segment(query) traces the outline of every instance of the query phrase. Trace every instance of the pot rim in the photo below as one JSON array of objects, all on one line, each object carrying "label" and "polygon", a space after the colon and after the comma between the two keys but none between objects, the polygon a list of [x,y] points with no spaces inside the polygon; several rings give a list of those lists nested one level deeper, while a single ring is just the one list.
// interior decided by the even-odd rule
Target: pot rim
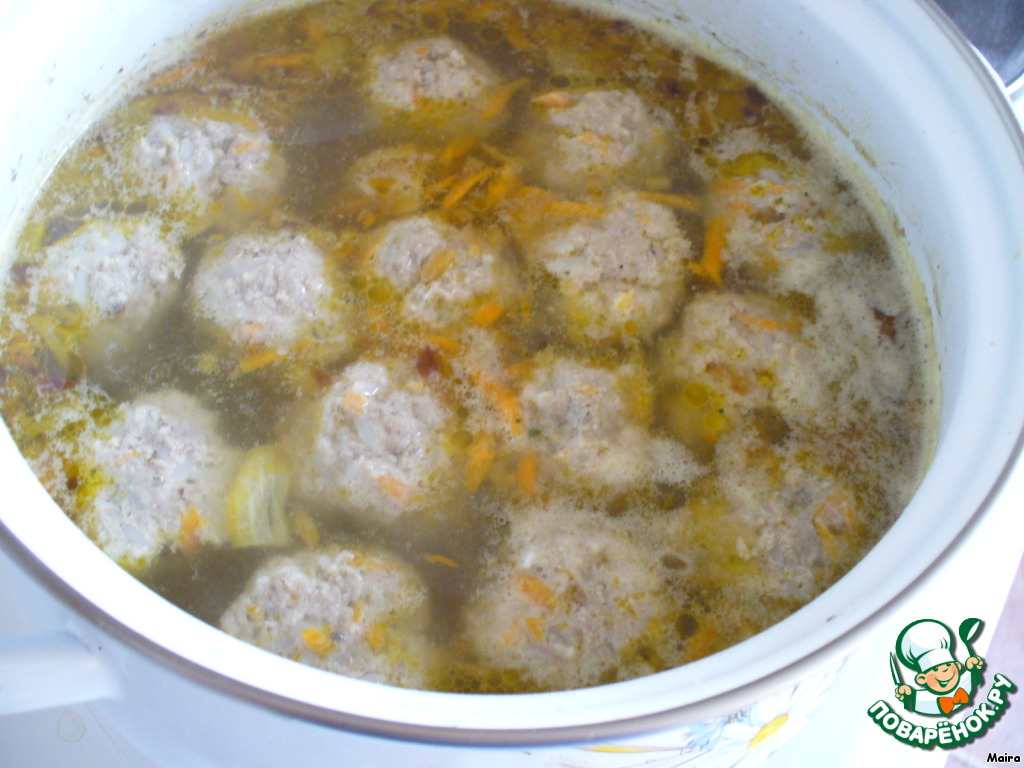
[{"label": "pot rim", "polygon": [[[661,686],[654,711],[596,723],[542,724],[496,728],[432,724],[358,714],[264,688],[205,664],[138,629],[140,624],[114,615],[67,581],[18,535],[22,521],[9,522],[0,511],[0,546],[62,603],[133,650],[209,688],[303,720],[364,734],[417,742],[474,746],[519,746],[575,742],[635,735],[737,709],[848,653],[909,602],[936,571],[948,563],[991,507],[1018,461],[1024,442],[1024,418],[1015,418],[1012,442],[992,483],[959,530],[914,576],[875,608],[863,609],[820,645],[791,654],[778,668],[740,684],[726,685],[701,698],[672,704]],[[776,635],[811,615],[824,625],[833,619],[822,615],[822,597],[752,639],[688,666],[631,681],[576,691],[509,695],[444,694],[394,689],[340,677],[273,656],[227,636],[161,599],[106,558],[60,511],[61,517],[90,551],[79,553],[106,583],[116,584],[132,594],[143,594],[161,617],[182,614],[175,619],[181,627],[193,623],[199,636],[210,640],[217,652],[238,657],[235,668],[254,660],[320,690],[338,693],[336,700],[379,698],[383,705],[408,700],[407,711],[429,711],[457,700],[490,713],[518,706],[527,711],[540,702],[565,710],[586,708],[595,691],[603,690],[609,699],[646,697],[649,678],[706,683],[708,678],[745,657],[751,644],[764,635]],[[981,93],[1014,146],[1018,178],[1024,173],[1024,141],[1003,89],[969,43],[930,0],[909,0],[909,4],[924,11]],[[859,566],[824,594],[850,581]]]}]

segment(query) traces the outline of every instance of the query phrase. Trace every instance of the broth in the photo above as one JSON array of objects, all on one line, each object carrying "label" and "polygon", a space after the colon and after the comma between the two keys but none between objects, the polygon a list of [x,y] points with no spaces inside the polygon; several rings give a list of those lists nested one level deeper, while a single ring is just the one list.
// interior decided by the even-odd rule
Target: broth
[{"label": "broth", "polygon": [[149,80],[79,140],[56,168],[23,232],[5,291],[0,409],[18,444],[51,494],[99,546],[161,595],[201,618],[270,651],[337,672],[397,685],[463,692],[516,692],[582,687],[649,674],[706,656],[771,626],[819,594],[864,556],[910,500],[928,459],[936,396],[931,334],[915,280],[857,187],[811,136],[750,81],[628,22],[541,0],[356,1],[306,5],[225,29]]}]

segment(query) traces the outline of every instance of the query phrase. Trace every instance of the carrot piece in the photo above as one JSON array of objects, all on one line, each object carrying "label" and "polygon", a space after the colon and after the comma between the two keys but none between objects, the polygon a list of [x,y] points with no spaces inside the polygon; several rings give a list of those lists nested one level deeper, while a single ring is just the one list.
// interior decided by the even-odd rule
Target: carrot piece
[{"label": "carrot piece", "polygon": [[709,655],[720,649],[721,643],[719,630],[705,618],[700,621],[697,629],[688,641],[686,650],[689,660],[695,660]]},{"label": "carrot piece", "polygon": [[256,66],[260,68],[275,67],[289,67],[298,66],[307,62],[311,58],[308,53],[299,52],[299,53],[266,56],[257,60]]},{"label": "carrot piece", "polygon": [[319,546],[321,540],[319,528],[313,518],[307,512],[298,512],[291,515],[291,527],[306,546],[312,548]]},{"label": "carrot piece", "polygon": [[524,496],[533,496],[536,487],[537,475],[537,463],[536,456],[533,452],[529,452],[520,460],[517,470],[517,478],[520,489]]},{"label": "carrot piece", "polygon": [[328,633],[313,627],[308,627],[301,632],[302,639],[311,650],[321,655],[325,655],[331,651],[335,646]]},{"label": "carrot piece", "polygon": [[365,635],[367,642],[374,652],[378,652],[383,648],[386,638],[385,630],[382,622],[378,621],[368,628]]},{"label": "carrot piece", "polygon": [[472,383],[481,389],[491,402],[500,412],[512,430],[514,434],[521,434],[523,430],[522,421],[522,410],[521,405],[514,393],[501,383],[489,377],[480,370],[470,375]]},{"label": "carrot piece", "polygon": [[479,488],[493,464],[496,455],[494,437],[490,433],[484,432],[477,436],[469,448],[465,482],[466,490],[471,493]]},{"label": "carrot piece", "polygon": [[378,483],[382,489],[389,495],[399,501],[405,501],[409,494],[410,490],[408,486],[393,476],[389,475],[383,475],[378,478]]},{"label": "carrot piece", "polygon": [[770,318],[763,317],[747,314],[743,314],[738,317],[743,323],[755,329],[764,331],[773,332],[782,330],[782,326],[777,322]]},{"label": "carrot piece", "polygon": [[518,573],[516,579],[516,588],[531,602],[548,610],[554,610],[556,606],[556,595],[549,585],[539,578],[525,573]]},{"label": "carrot piece", "polygon": [[701,261],[692,265],[693,271],[710,279],[718,285],[722,284],[721,276],[723,265],[723,256],[726,243],[726,237],[727,223],[725,217],[720,216],[710,218],[706,225],[703,251]]},{"label": "carrot piece", "polygon": [[265,615],[263,609],[258,604],[252,603],[246,606],[246,614],[253,622],[261,623],[265,621]]},{"label": "carrot piece", "polygon": [[492,325],[501,317],[505,310],[504,306],[495,302],[489,302],[482,305],[471,314],[470,318],[473,323],[478,326],[485,327]]},{"label": "carrot piece", "polygon": [[849,531],[855,530],[859,524],[853,500],[850,494],[841,490],[836,490],[823,500],[816,510],[813,516],[813,523],[827,554],[835,560],[840,556],[840,548],[835,529],[840,517],[842,522]]},{"label": "carrot piece", "polygon": [[526,86],[529,82],[529,78],[523,77],[504,84],[496,88],[491,94],[480,113],[479,116],[482,121],[487,121],[496,117],[504,110],[512,96],[520,89]]},{"label": "carrot piece", "polygon": [[596,205],[569,200],[541,187],[523,186],[521,190],[526,202],[536,206],[539,213],[562,217],[580,216],[594,218],[601,216],[601,209]]},{"label": "carrot piece", "polygon": [[427,260],[421,270],[421,278],[425,283],[433,282],[443,276],[452,265],[456,262],[458,255],[454,249],[448,248],[443,248],[435,251]]},{"label": "carrot piece", "polygon": [[508,198],[519,185],[519,179],[511,164],[505,164],[497,173],[489,184],[487,192],[488,203],[492,206]]},{"label": "carrot piece", "polygon": [[428,334],[424,337],[428,343],[441,351],[453,355],[457,355],[461,350],[460,344],[456,340],[446,336],[434,334]]},{"label": "carrot piece", "polygon": [[184,548],[190,551],[196,549],[199,544],[199,531],[202,526],[203,521],[197,510],[192,506],[181,514],[179,536],[179,541]]},{"label": "carrot piece", "polygon": [[699,212],[702,206],[702,202],[700,197],[693,195],[685,195],[659,192],[650,191],[639,193],[639,196],[646,200],[676,208],[690,212]]},{"label": "carrot piece", "polygon": [[433,564],[437,564],[452,568],[458,568],[459,564],[455,561],[442,555],[432,554],[424,554],[423,557],[426,562]]},{"label": "carrot piece", "polygon": [[527,627],[537,640],[542,641],[544,638],[545,633],[541,621],[536,617],[531,617],[525,618],[525,623]]},{"label": "carrot piece", "polygon": [[352,391],[347,391],[342,399],[343,404],[347,410],[356,413],[363,413],[369,402],[368,398],[360,392]]},{"label": "carrot piece", "polygon": [[441,207],[446,210],[451,208],[458,204],[473,188],[493,175],[497,171],[494,167],[489,167],[463,178],[455,183],[448,191],[443,199]]},{"label": "carrot piece", "polygon": [[471,136],[466,136],[449,142],[442,150],[438,156],[437,161],[440,165],[448,166],[462,159],[472,151],[476,144],[477,139]]},{"label": "carrot piece", "polygon": [[248,373],[267,366],[283,358],[282,353],[275,349],[268,349],[253,353],[243,358],[239,363],[239,367],[242,372]]},{"label": "carrot piece", "polygon": [[573,98],[568,93],[561,91],[554,91],[543,94],[537,96],[532,99],[530,103],[549,109],[560,109],[570,107],[574,102]]},{"label": "carrot piece", "polygon": [[206,64],[206,60],[202,59],[197,61],[188,63],[165,71],[154,76],[148,81],[147,86],[150,88],[162,90],[170,88],[178,84],[192,75],[200,71]]},{"label": "carrot piece", "polygon": [[459,179],[459,177],[455,175],[451,175],[440,180],[426,187],[424,191],[429,196],[437,195],[450,189]]}]

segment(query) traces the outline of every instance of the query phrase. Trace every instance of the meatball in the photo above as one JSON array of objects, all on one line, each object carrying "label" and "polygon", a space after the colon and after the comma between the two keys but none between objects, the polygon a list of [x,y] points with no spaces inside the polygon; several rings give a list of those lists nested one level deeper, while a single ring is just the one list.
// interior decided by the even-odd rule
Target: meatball
[{"label": "meatball", "polygon": [[464,320],[486,306],[494,306],[498,312],[508,307],[518,294],[517,281],[509,263],[507,250],[501,242],[493,243],[469,229],[452,226],[436,216],[420,215],[395,221],[377,232],[366,254],[365,269],[372,281],[380,281],[401,295],[400,311],[403,320],[436,328],[445,328]]},{"label": "meatball", "polygon": [[359,203],[369,207],[353,212],[364,221],[372,221],[363,210],[372,216],[390,218],[409,215],[417,212],[424,207],[428,199],[425,187],[425,180],[435,161],[435,155],[410,144],[376,149],[360,158],[352,165],[347,174],[346,192],[357,196]]},{"label": "meatball", "polygon": [[156,114],[133,143],[130,151],[129,172],[140,178],[144,191],[174,202],[188,214],[202,215],[213,204],[232,192],[243,199],[265,200],[278,186],[283,178],[283,164],[263,126],[254,118],[241,114],[216,119],[198,114]]},{"label": "meatball", "polygon": [[533,98],[531,118],[526,125],[521,142],[524,155],[533,159],[529,172],[543,185],[562,192],[575,193],[604,187],[613,182],[634,180],[664,172],[674,149],[672,120],[666,112],[649,107],[633,90],[594,90],[583,92],[552,92]]},{"label": "meatball", "polygon": [[396,49],[388,48],[379,50],[371,55],[365,93],[369,108],[380,120],[417,130],[428,128],[451,135],[462,133],[482,135],[496,126],[496,119],[486,114],[487,95],[497,84],[497,77],[486,62],[470,52],[460,43],[447,37],[435,37],[407,43]]},{"label": "meatball", "polygon": [[802,334],[804,322],[797,313],[770,297],[733,293],[704,293],[686,306],[680,327],[666,338],[661,345],[661,366],[666,376],[675,382],[673,389],[686,405],[706,415],[699,427],[712,430],[715,423],[722,429],[741,421],[758,409],[772,409],[784,419],[807,422],[813,421],[830,406],[827,378],[819,351]]},{"label": "meatball", "polygon": [[719,484],[727,509],[720,521],[719,530],[732,532],[732,556],[746,562],[746,588],[779,599],[808,602],[846,570],[860,553],[860,544],[866,532],[866,515],[856,494],[842,479],[808,455],[805,441],[784,441],[778,445],[764,440],[754,427],[736,431],[720,442],[716,456]]},{"label": "meatball", "polygon": [[527,248],[527,258],[546,277],[556,282],[554,306],[559,320],[573,340],[585,343],[599,343],[634,338],[648,339],[669,322],[680,300],[686,277],[686,264],[691,256],[691,244],[681,229],[673,211],[665,206],[646,200],[636,193],[617,193],[609,200],[606,212],[598,218],[586,219],[552,232]]},{"label": "meatball", "polygon": [[220,629],[242,640],[279,655],[324,670],[379,683],[414,688],[425,687],[431,670],[430,649],[425,633],[429,618],[426,587],[417,573],[401,559],[393,555],[350,544],[274,558],[262,565],[220,619]]},{"label": "meatball", "polygon": [[303,233],[290,231],[259,231],[239,234],[206,251],[199,263],[188,290],[189,305],[192,315],[208,332],[240,351],[270,350],[284,357],[301,350],[301,357],[323,360],[335,358],[346,351],[351,341],[353,317],[351,298],[322,249]]},{"label": "meatball", "polygon": [[603,491],[624,489],[651,482],[686,484],[699,472],[687,449],[673,440],[652,437],[644,427],[649,415],[650,385],[636,366],[626,364],[617,369],[585,364],[563,357],[542,355],[522,389],[524,431],[522,439],[528,449],[536,452],[543,474],[571,486]]},{"label": "meatball", "polygon": [[717,139],[694,167],[712,185],[711,206],[724,223],[724,243],[722,257],[726,270],[761,281],[774,291],[799,291],[811,295],[830,283],[835,262],[848,257],[847,250],[859,251],[877,239],[874,228],[852,191],[845,187],[815,159],[799,159],[788,147],[766,138],[751,129],[739,129]]},{"label": "meatball", "polygon": [[78,465],[79,526],[112,558],[130,570],[140,570],[149,565],[164,549],[185,549],[221,543],[225,538],[226,496],[241,457],[219,437],[216,416],[191,396],[172,390],[145,396],[117,407],[110,422],[93,426],[81,438],[77,452]]},{"label": "meatball", "polygon": [[594,510],[555,500],[543,506],[513,511],[507,537],[485,568],[478,591],[471,597],[462,613],[466,644],[484,665],[513,672],[542,689],[579,688],[653,672],[642,653],[646,645],[658,646],[667,608],[661,594],[661,580],[646,551],[631,539],[626,527]]},{"label": "meatball", "polygon": [[72,304],[81,311],[82,352],[88,362],[98,368],[125,354],[135,340],[162,318],[178,294],[186,262],[177,237],[152,216],[120,216],[90,221],[72,235],[47,247],[38,265],[39,309],[44,312],[50,307]]},{"label": "meatball", "polygon": [[459,426],[452,408],[426,385],[422,376],[410,366],[396,361],[359,361],[344,369],[318,402],[304,410],[290,423],[286,443],[291,446],[298,492],[308,501],[347,514],[360,524],[390,524],[397,518],[405,518],[419,532],[451,520],[462,511],[455,498],[459,485],[454,478],[461,476],[455,461],[453,437]]}]

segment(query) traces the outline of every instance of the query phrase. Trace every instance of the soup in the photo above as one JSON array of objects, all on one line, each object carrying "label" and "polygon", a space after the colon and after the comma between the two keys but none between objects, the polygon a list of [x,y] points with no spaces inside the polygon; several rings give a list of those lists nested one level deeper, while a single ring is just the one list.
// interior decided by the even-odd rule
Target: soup
[{"label": "soup", "polygon": [[5,291],[2,416],[45,486],[96,545],[166,598],[237,637],[303,663],[392,685],[464,692],[519,692],[582,687],[627,679],[687,663],[740,641],[789,615],[843,575],[884,533],[914,492],[928,457],[935,400],[930,331],[915,281],[861,192],[805,130],[743,78],[626,21],[543,2],[383,2],[308,5],[225,29],[149,80],[80,139],[54,172],[23,233]]}]

